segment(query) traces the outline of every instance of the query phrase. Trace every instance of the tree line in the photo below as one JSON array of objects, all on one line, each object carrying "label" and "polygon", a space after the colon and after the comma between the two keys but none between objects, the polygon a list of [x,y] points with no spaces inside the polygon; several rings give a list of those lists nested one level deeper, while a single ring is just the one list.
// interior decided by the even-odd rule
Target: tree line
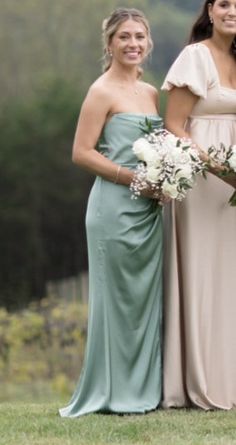
[{"label": "tree line", "polygon": [[199,8],[201,0],[125,0],[89,0],[52,0],[48,3],[48,0],[1,0],[0,27],[0,50],[1,54],[0,87],[2,101],[6,101],[10,97],[16,97],[28,96],[39,85],[43,84],[56,75],[61,77],[76,85],[80,91],[85,92],[88,86],[101,71],[102,46],[101,41],[101,28],[102,20],[116,7],[125,5],[139,8],[143,10],[150,21],[154,45],[154,50],[152,60],[148,67],[153,79],[160,75],[165,73],[176,54],[187,39],[193,16],[193,12]]},{"label": "tree line", "polygon": [[19,101],[8,106],[0,116],[0,184],[1,195],[0,218],[0,243],[1,247],[0,264],[0,303],[8,308],[19,307],[28,303],[31,299],[40,298],[45,295],[45,286],[47,281],[77,274],[79,270],[87,269],[87,261],[84,224],[84,216],[88,192],[94,179],[86,173],[77,169],[71,162],[71,147],[81,99],[73,88],[62,80],[54,81],[30,101]]},{"label": "tree line", "polygon": [[[12,310],[26,305],[33,299],[39,299],[44,296],[47,281],[74,275],[87,268],[87,257],[84,221],[87,198],[94,179],[91,175],[78,169],[71,161],[71,147],[81,104],[87,87],[101,71],[101,44],[99,40],[102,19],[115,7],[124,4],[115,0],[86,1],[70,0],[39,1],[23,0],[3,0],[1,7],[0,24],[0,50],[5,49],[0,72],[0,88],[2,101],[0,107],[0,304]],[[152,59],[146,67],[146,78],[159,87],[164,74],[185,41],[196,2],[138,0],[126,2],[127,6],[134,6],[144,10],[150,20],[155,49]]]}]

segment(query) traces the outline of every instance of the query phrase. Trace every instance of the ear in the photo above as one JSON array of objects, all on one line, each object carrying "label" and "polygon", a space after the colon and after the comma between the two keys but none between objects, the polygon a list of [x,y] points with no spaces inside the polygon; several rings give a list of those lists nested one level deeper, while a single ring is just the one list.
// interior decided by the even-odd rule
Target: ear
[{"label": "ear", "polygon": [[208,3],[208,10],[209,18],[211,15],[213,7],[212,3]]}]

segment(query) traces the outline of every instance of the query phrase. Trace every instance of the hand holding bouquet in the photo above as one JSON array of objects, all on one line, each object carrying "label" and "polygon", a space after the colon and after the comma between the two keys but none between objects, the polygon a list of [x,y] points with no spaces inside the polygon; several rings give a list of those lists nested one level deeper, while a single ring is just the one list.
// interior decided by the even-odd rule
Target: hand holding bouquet
[{"label": "hand holding bouquet", "polygon": [[134,179],[131,184],[130,188],[133,194],[133,198],[140,196],[143,190],[150,187],[153,191],[153,196],[158,198],[161,195],[165,197],[181,201],[186,195],[188,190],[192,188],[194,184],[196,175],[204,172],[205,168],[205,163],[201,161],[198,151],[190,139],[183,138],[179,138],[166,130],[161,130],[155,129],[144,137],[134,141],[133,150],[140,162],[135,171]]},{"label": "hand holding bouquet", "polygon": [[[233,145],[226,148],[224,144],[220,144],[219,149],[213,146],[208,149],[209,158],[215,162],[223,168],[222,172],[219,173],[220,176],[226,178],[231,185],[236,188],[236,145]],[[236,190],[230,198],[229,202],[231,206],[236,206]]]}]

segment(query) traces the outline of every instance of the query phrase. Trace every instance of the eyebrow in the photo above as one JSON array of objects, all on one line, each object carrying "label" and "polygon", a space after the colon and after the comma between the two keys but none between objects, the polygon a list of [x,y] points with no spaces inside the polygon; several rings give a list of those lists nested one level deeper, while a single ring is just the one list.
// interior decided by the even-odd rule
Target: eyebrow
[{"label": "eyebrow", "polygon": [[[120,31],[117,33],[122,34],[129,34],[132,32],[128,31],[127,31],[123,30],[125,31]],[[145,31],[139,30],[141,31],[135,31],[135,34],[145,34]]]}]

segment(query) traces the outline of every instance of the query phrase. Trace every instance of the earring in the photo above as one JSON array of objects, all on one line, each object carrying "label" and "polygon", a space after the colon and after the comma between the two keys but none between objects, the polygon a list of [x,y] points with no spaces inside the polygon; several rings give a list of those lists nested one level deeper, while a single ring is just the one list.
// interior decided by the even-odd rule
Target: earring
[{"label": "earring", "polygon": [[209,20],[212,25],[213,23],[213,19],[210,15]]},{"label": "earring", "polygon": [[108,50],[108,54],[110,58],[111,57],[112,59],[113,54],[111,50]]}]

